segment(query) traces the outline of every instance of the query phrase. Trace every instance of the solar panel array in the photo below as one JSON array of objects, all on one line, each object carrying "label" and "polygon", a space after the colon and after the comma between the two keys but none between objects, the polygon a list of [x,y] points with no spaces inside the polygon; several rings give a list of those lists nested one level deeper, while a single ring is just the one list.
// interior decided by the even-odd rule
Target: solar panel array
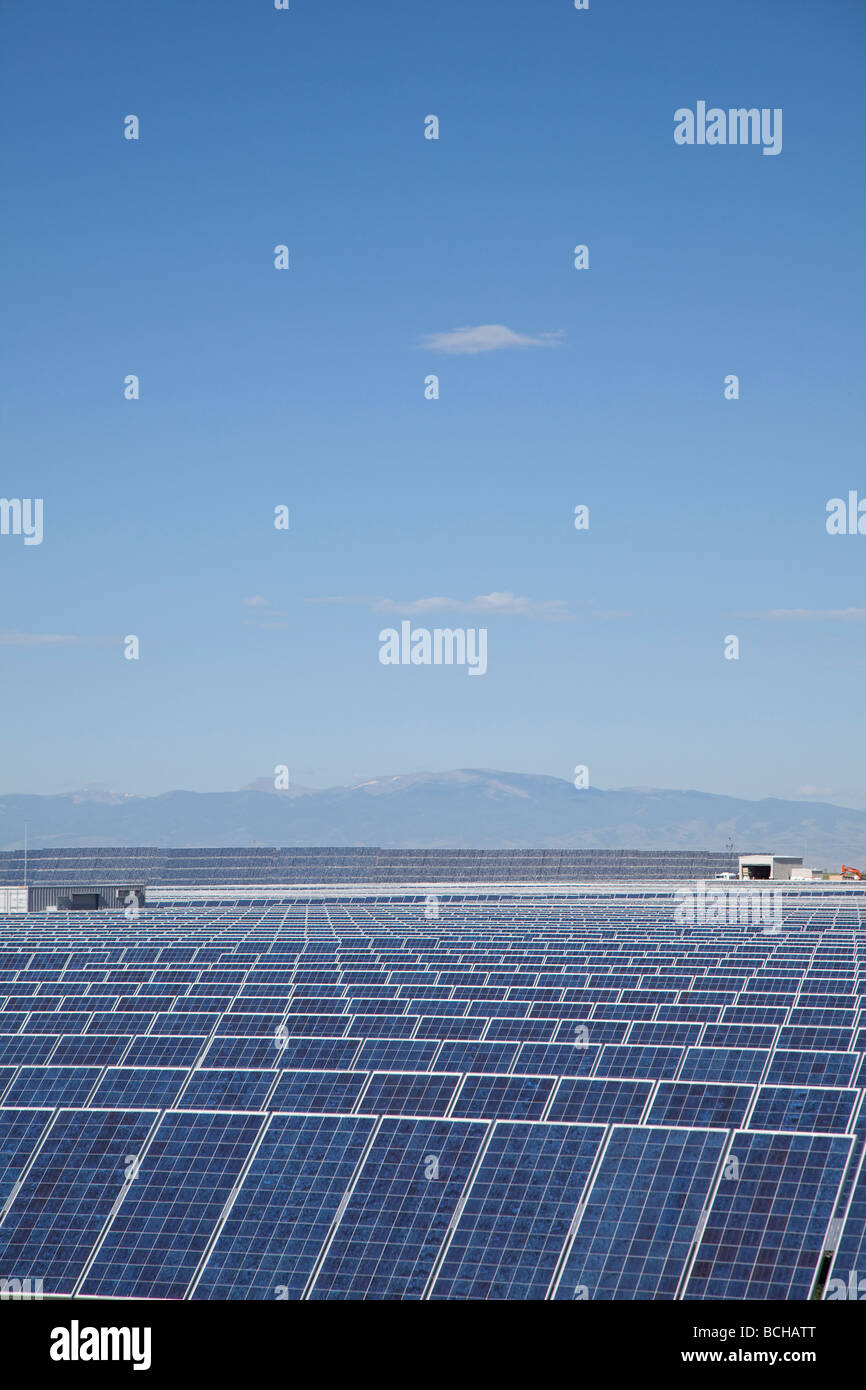
[{"label": "solar panel array", "polygon": [[638,892],[483,899],[451,893],[431,911],[424,899],[279,896],[254,906],[166,904],[129,920],[121,913],[44,914],[0,922],[0,1281],[41,1279],[44,1295],[212,1299],[796,1299],[841,1297],[865,1270],[866,892],[826,887],[784,894],[784,926],[677,924],[671,895]]},{"label": "solar panel array", "polygon": [[732,852],[569,849],[502,850],[396,849],[367,846],[332,848],[313,847],[273,848],[62,848],[31,851],[25,865],[24,850],[0,852],[0,884],[63,885],[131,882],[167,885],[272,884],[382,882],[473,881],[490,882],[635,879],[658,880],[712,878],[716,873],[737,871],[737,854]]}]

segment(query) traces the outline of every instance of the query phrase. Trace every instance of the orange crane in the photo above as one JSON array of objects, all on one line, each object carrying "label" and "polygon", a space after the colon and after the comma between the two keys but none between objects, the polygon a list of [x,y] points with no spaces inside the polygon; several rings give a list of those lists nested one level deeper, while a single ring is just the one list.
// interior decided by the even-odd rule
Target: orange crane
[{"label": "orange crane", "polygon": [[863,874],[858,869],[842,864],[841,869],[841,873],[843,877],[855,877],[859,880],[862,880]]}]

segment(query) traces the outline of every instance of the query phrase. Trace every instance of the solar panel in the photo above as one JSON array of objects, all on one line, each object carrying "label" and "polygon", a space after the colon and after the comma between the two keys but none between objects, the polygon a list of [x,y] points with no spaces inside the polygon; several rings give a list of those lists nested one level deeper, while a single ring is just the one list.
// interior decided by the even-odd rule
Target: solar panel
[{"label": "solar panel", "polygon": [[277,1084],[268,1102],[268,1109],[275,1110],[346,1114],[353,1110],[367,1081],[367,1073],[363,1071],[284,1071],[280,1073]]},{"label": "solar panel", "polygon": [[218,1109],[255,1111],[262,1108],[277,1076],[276,1070],[200,1068],[192,1071],[188,1084],[177,1102],[178,1109]]},{"label": "solar panel", "polygon": [[133,1109],[142,1108],[165,1109],[172,1105],[188,1074],[186,1068],[149,1068],[124,1066],[108,1068],[93,1095],[91,1105],[102,1108]]},{"label": "solar panel", "polygon": [[193,1299],[300,1299],[376,1121],[363,1117],[274,1115],[193,1291]]},{"label": "solar panel", "polygon": [[753,1133],[737,1131],[726,1162],[727,1172],[713,1197],[699,1246],[682,1295],[685,1300],[727,1298],[742,1300],[809,1299],[826,1235],[853,1140],[848,1137],[804,1134]]},{"label": "solar panel", "polygon": [[487,1123],[473,1121],[383,1118],[308,1295],[312,1299],[420,1299],[487,1131]]},{"label": "solar panel", "polygon": [[860,1061],[858,1054],[851,1052],[798,1051],[775,1049],[767,1072],[766,1081],[772,1084],[845,1086],[851,1082],[856,1068]]},{"label": "solar panel", "polygon": [[[51,1117],[50,1110],[17,1110],[0,1108],[0,1221],[16,1192],[27,1163]],[[16,1275],[10,1267],[7,1278],[28,1277],[28,1273]]]},{"label": "solar panel", "polygon": [[81,1293],[100,1297],[181,1298],[186,1291],[240,1175],[263,1123],[261,1116],[166,1111],[140,1165],[137,1177],[127,1185],[124,1197],[81,1286]]},{"label": "solar panel", "polygon": [[359,1111],[365,1114],[418,1115],[445,1116],[460,1079],[457,1074],[379,1072],[372,1075],[368,1086],[360,1100]]},{"label": "solar panel", "polygon": [[521,1123],[497,1121],[429,1292],[432,1299],[544,1299],[570,1226],[605,1131],[601,1126]]},{"label": "solar panel", "polygon": [[0,1225],[0,1266],[10,1278],[16,1269],[22,1277],[43,1279],[43,1293],[71,1295],[102,1228],[119,1197],[135,1184],[127,1181],[130,1157],[139,1154],[156,1117],[155,1112],[136,1112],[60,1110]]},{"label": "solar panel", "polygon": [[674,1299],[728,1135],[725,1131],[624,1126],[615,1125],[590,1189],[579,1214],[575,1233],[553,1296],[557,1299],[625,1299],[636,1300]]},{"label": "solar panel", "polygon": [[733,1128],[742,1124],[754,1093],[753,1086],[724,1083],[687,1082],[660,1082],[647,1118],[647,1124],[708,1128]]},{"label": "solar panel", "polygon": [[860,1093],[854,1089],[781,1086],[764,1085],[758,1089],[755,1105],[746,1128],[754,1130],[797,1130],[813,1132],[844,1133],[849,1126]]},{"label": "solar panel", "polygon": [[464,1076],[451,1112],[455,1117],[512,1120],[538,1120],[542,1117],[555,1085],[555,1077],[485,1075],[469,1073]]},{"label": "solar panel", "polygon": [[683,1049],[679,1047],[649,1046],[633,1046],[626,1045],[607,1045],[603,1048],[595,1070],[595,1075],[633,1077],[670,1078],[677,1072],[683,1057]]},{"label": "solar panel", "polygon": [[76,1067],[32,1066],[20,1068],[15,1080],[4,1095],[3,1104],[9,1106],[21,1105],[36,1106],[84,1106],[101,1073],[100,1067]]},{"label": "solar panel", "polygon": [[766,1050],[739,1048],[691,1047],[686,1052],[678,1079],[694,1081],[732,1081],[747,1084],[760,1081],[770,1053]]},{"label": "solar panel", "polygon": [[632,1080],[611,1080],[563,1076],[559,1082],[547,1118],[551,1121],[560,1121],[574,1123],[598,1123],[607,1124],[612,1122],[637,1123],[641,1118],[653,1086],[652,1081]]}]

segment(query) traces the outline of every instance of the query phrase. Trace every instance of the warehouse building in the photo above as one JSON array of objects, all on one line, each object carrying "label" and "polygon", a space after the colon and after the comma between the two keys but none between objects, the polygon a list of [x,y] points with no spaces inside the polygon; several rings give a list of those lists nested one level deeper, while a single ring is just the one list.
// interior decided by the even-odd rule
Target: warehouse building
[{"label": "warehouse building", "polygon": [[[84,883],[72,885],[25,885],[0,887],[0,915],[51,910],[64,911],[93,911],[101,909],[123,910],[130,906],[144,907],[146,898],[145,886],[141,884],[129,885]],[[129,901],[132,894],[136,902]]]}]

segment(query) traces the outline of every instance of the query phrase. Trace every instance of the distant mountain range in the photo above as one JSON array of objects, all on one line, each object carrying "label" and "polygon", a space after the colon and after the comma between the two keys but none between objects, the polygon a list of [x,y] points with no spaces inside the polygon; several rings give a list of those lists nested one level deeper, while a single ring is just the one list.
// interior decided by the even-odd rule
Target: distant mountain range
[{"label": "distant mountain range", "polygon": [[548,776],[471,769],[380,777],[350,786],[321,790],[299,787],[277,793],[267,778],[238,791],[199,793],[179,790],[149,797],[120,794],[95,788],[64,795],[11,795],[0,798],[0,849],[21,848],[26,820],[31,848],[144,845],[171,848],[215,846],[378,846],[385,848],[596,848],[725,850],[729,838],[738,851],[801,855],[811,865],[836,871],[844,860],[866,871],[866,812],[822,803],[768,799],[753,801],[700,792],[648,789],[576,790],[570,782]]}]

